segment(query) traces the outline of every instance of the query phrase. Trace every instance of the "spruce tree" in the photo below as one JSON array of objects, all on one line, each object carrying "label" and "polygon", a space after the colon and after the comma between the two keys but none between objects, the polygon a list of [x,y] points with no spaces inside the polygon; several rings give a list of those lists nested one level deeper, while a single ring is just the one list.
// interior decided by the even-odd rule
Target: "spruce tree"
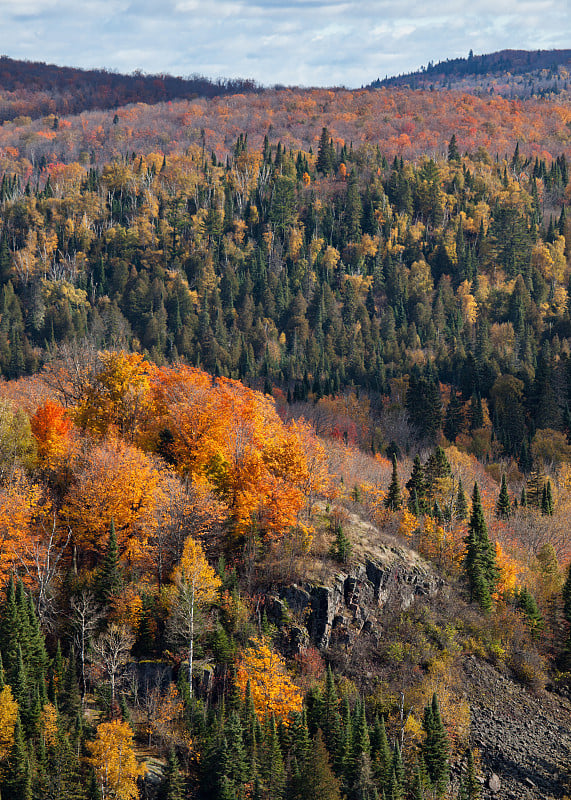
[{"label": "spruce tree", "polygon": [[510,518],[511,510],[511,504],[507,488],[506,476],[502,473],[501,487],[496,506],[496,513],[499,518],[504,519]]},{"label": "spruce tree", "polygon": [[449,747],[448,738],[441,718],[436,694],[434,694],[431,703],[425,707],[423,725],[425,732],[425,740],[422,748],[422,752],[427,771],[434,791],[437,797],[443,797],[449,782]]},{"label": "spruce tree", "polygon": [[458,488],[456,496],[456,502],[455,515],[457,519],[463,521],[467,519],[468,515],[468,504],[466,495],[462,485],[462,481],[460,478],[459,481]]},{"label": "spruce tree", "polygon": [[466,575],[470,591],[470,600],[478,602],[482,610],[489,611],[492,606],[492,595],[497,586],[498,576],[494,545],[490,542],[482,507],[478,486],[475,482],[472,501],[472,509],[468,529],[468,534],[465,540],[466,546],[465,565]]},{"label": "spruce tree", "polygon": [[392,460],[392,476],[387,495],[384,500],[384,507],[393,511],[398,511],[402,506],[402,499],[397,470],[397,464],[396,455],[393,453]]},{"label": "spruce tree", "polygon": [[480,800],[481,794],[482,792],[480,783],[477,778],[472,750],[469,748],[467,751],[467,767],[466,776],[464,782],[466,800]]},{"label": "spruce tree", "polygon": [[161,788],[159,796],[160,800],[183,800],[184,782],[181,775],[178,760],[175,751],[171,748],[169,751],[167,759],[167,765],[164,782]]},{"label": "spruce tree", "polygon": [[406,485],[410,497],[408,506],[412,513],[426,513],[427,504],[426,497],[426,483],[423,468],[419,457],[417,454],[414,459],[410,478]]},{"label": "spruce tree", "polygon": [[95,584],[96,595],[102,604],[107,605],[112,597],[118,593],[122,585],[122,575],[119,560],[119,554],[114,522],[112,519],[106,551],[100,568],[97,574]]},{"label": "spruce tree", "polygon": [[341,800],[340,784],[332,769],[330,761],[321,730],[318,729],[306,764],[301,774],[301,795],[300,800]]}]

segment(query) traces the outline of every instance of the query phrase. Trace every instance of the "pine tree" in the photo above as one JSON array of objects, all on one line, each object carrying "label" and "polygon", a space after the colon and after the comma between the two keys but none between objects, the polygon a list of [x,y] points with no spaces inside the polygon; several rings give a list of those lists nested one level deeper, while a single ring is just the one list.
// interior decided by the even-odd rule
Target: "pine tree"
[{"label": "pine tree", "polygon": [[496,513],[499,518],[504,519],[510,518],[511,510],[511,504],[507,488],[506,476],[502,473],[501,487],[496,507]]},{"label": "pine tree", "polygon": [[436,694],[434,694],[431,703],[425,707],[423,725],[425,732],[425,740],[421,749],[431,783],[437,797],[442,797],[446,791],[449,781],[449,747],[448,738],[441,718]]},{"label": "pine tree", "polygon": [[410,478],[406,485],[410,497],[408,506],[412,513],[426,513],[427,504],[426,495],[426,483],[423,468],[419,456],[415,455]]},{"label": "pine tree", "polygon": [[392,460],[392,476],[387,495],[384,500],[384,507],[393,511],[398,511],[402,506],[402,499],[397,470],[397,464],[396,455],[393,453]]},{"label": "pine tree", "polygon": [[481,784],[477,778],[472,750],[469,748],[467,751],[467,768],[466,777],[464,783],[466,800],[480,800],[481,794]]},{"label": "pine tree", "polygon": [[472,509],[468,529],[468,534],[465,540],[466,545],[465,566],[466,574],[470,591],[470,599],[478,602],[482,610],[489,611],[492,607],[492,595],[496,588],[498,579],[498,573],[495,554],[495,548],[488,538],[487,526],[484,518],[479,491],[477,483],[475,482],[472,501]]},{"label": "pine tree", "polygon": [[458,490],[457,489],[456,502],[455,515],[457,519],[463,521],[467,519],[468,515],[468,504],[466,495],[462,485],[462,481],[463,480],[459,479]]},{"label": "pine tree", "polygon": [[300,800],[341,800],[340,784],[333,772],[321,730],[319,729],[316,735],[306,764],[301,774],[301,789]]},{"label": "pine tree", "polygon": [[112,519],[106,551],[100,568],[97,573],[95,585],[96,590],[96,594],[101,603],[105,605],[109,603],[110,599],[118,593],[122,585],[122,577],[119,559],[119,555],[114,521]]}]

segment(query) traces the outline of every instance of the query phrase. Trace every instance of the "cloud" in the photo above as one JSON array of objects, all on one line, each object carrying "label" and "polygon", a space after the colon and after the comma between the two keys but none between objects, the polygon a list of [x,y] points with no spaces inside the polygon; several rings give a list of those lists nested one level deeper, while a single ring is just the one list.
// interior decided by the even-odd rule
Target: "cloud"
[{"label": "cloud", "polygon": [[368,0],[358,3],[336,0],[212,0],[161,0],[85,0],[0,0],[0,52],[13,57],[86,67],[105,67],[127,72],[140,69],[147,73],[166,72],[182,75],[199,73],[213,77],[250,77],[265,85],[286,84],[359,86],[378,77],[412,70],[431,61],[467,55],[470,49],[479,54],[505,48],[533,49],[568,46],[568,32],[571,28],[568,4],[553,0],[432,0],[422,3],[417,0]]}]

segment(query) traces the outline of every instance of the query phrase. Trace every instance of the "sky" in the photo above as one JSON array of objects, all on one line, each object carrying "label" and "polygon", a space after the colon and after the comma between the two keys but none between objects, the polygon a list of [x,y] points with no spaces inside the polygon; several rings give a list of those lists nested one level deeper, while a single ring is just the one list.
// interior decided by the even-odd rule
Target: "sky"
[{"label": "sky", "polygon": [[336,86],[359,87],[373,80],[414,70],[433,61],[467,56],[471,48],[476,55],[507,48],[530,49],[571,48],[571,4],[566,0],[406,0],[366,0],[357,3],[344,0],[135,0],[0,0],[0,54],[14,58],[86,68],[102,68],[127,73],[137,70],[150,74],[201,75],[211,78],[250,78],[263,85]]}]

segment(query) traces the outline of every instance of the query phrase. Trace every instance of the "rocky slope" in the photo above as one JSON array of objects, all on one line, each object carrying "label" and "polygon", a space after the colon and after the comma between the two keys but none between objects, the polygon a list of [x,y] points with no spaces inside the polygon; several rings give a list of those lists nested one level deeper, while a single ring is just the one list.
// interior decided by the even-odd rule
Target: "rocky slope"
[{"label": "rocky slope", "polygon": [[[483,785],[482,797],[510,800],[563,798],[566,794],[571,756],[571,703],[561,695],[539,690],[534,694],[515,680],[507,666],[503,665],[500,670],[478,656],[460,656],[462,693],[471,710],[470,745],[479,752]],[[400,545],[371,527],[370,533],[374,533],[374,553],[361,552],[355,563],[332,574],[329,580],[323,583],[285,586],[269,598],[266,607],[268,618],[285,632],[284,643],[291,656],[310,641],[323,651],[341,647],[350,657],[366,638],[378,646],[384,635],[382,620],[385,612],[408,609],[415,601],[435,607],[448,593],[449,587],[430,565],[415,552]],[[453,787],[457,782],[460,767],[457,763],[452,772]]]}]

